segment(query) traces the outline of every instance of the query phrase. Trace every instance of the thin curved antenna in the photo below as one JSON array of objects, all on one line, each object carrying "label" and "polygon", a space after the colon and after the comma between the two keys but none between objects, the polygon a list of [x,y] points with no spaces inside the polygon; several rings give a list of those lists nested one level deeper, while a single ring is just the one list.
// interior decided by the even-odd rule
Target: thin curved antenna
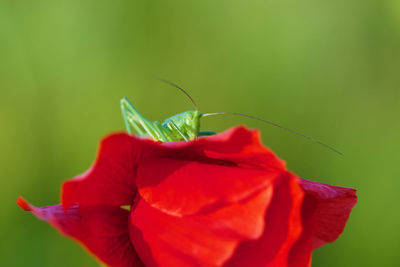
[{"label": "thin curved antenna", "polygon": [[216,112],[214,113],[210,113],[202,114],[202,117],[217,115],[234,115],[241,116],[260,121],[267,124],[277,127],[307,139],[320,145],[342,156],[343,156],[343,153],[324,143],[318,140],[311,137],[298,132],[275,123],[253,116],[245,114],[229,112]]},{"label": "thin curved antenna", "polygon": [[193,105],[196,111],[197,110],[198,112],[198,107],[196,103],[192,97],[190,96],[188,92],[179,86],[174,83],[162,78],[158,77],[156,77],[157,79],[174,87],[180,90],[181,91],[189,98]]}]

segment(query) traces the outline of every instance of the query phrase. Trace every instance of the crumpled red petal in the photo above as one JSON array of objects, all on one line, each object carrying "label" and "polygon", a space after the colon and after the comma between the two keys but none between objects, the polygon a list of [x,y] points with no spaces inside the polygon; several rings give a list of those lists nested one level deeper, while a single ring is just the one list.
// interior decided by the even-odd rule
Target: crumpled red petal
[{"label": "crumpled red petal", "polygon": [[[142,262],[148,266],[255,266],[280,266],[297,267],[310,266],[312,249],[335,240],[343,230],[350,212],[356,201],[355,190],[327,185],[300,179],[286,170],[285,163],[261,143],[258,131],[250,130],[243,127],[237,127],[220,134],[187,142],[176,142],[162,143],[123,134],[110,135],[102,141],[97,159],[91,168],[85,173],[65,182],[62,189],[62,205],[37,208],[19,198],[18,203],[23,209],[30,210],[39,218],[46,221],[65,234],[78,240],[101,260],[111,266],[143,266]],[[131,213],[119,207],[123,205],[131,206]]]},{"label": "crumpled red petal", "polygon": [[54,227],[67,236],[75,239],[90,251],[96,257],[109,266],[118,267],[142,267],[144,266],[137,255],[129,237],[129,211],[115,207],[105,206],[80,207],[73,205],[66,210],[60,205],[49,206],[45,207],[36,207],[26,202],[23,198],[19,197],[16,203],[24,210],[30,211],[38,218],[47,222]]}]

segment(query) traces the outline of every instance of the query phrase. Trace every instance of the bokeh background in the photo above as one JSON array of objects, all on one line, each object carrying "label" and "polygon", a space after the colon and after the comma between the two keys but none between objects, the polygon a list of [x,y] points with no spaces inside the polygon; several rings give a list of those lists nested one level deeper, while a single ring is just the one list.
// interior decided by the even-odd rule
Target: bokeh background
[{"label": "bokeh background", "polygon": [[226,111],[246,113],[270,120],[312,136],[334,146],[346,154],[342,157],[318,145],[279,129],[240,117],[220,116],[206,118],[202,121],[203,129],[223,130],[234,125],[242,124],[261,129],[264,143],[272,148],[286,161],[290,169],[302,177],[332,184],[357,188],[359,199],[343,234],[337,241],[314,252],[313,266],[398,266],[400,246],[399,214],[400,184],[399,154],[400,150],[400,2],[396,0],[350,0],[322,1],[318,0],[286,1],[264,0],[239,1],[231,0],[174,1],[35,0],[0,0],[0,7],[0,219],[0,266],[99,266],[77,243],[59,235],[54,229],[19,209],[14,203],[19,194],[38,206],[58,203],[61,182],[88,169],[95,157],[99,139],[111,132],[124,130],[118,101],[125,94],[148,119],[162,121],[167,117],[192,108],[190,102],[177,90],[154,79],[154,75],[171,80],[186,88],[197,102],[202,112]]}]

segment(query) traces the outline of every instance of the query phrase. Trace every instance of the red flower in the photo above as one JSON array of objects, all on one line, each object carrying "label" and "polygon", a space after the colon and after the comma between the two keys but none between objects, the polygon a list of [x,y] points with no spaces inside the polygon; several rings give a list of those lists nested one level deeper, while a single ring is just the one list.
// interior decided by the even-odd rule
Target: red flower
[{"label": "red flower", "polygon": [[[342,232],[350,212],[356,201],[355,190],[303,180],[286,170],[284,162],[275,156],[273,152],[261,144],[258,132],[238,127],[217,135],[188,142],[160,143],[123,134],[113,134],[102,141],[98,158],[92,167],[85,173],[65,182],[62,187],[62,204],[48,207],[34,207],[20,197],[17,202],[23,209],[32,211],[37,217],[48,222],[62,233],[79,241],[104,263],[111,266],[306,266],[310,265],[312,250],[336,239]],[[121,206],[130,206],[130,212]]]}]

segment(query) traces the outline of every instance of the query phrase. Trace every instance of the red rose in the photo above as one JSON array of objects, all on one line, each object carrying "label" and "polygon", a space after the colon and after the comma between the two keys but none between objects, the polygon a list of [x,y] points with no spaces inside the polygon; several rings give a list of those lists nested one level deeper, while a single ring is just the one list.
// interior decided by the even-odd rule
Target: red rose
[{"label": "red rose", "polygon": [[[87,172],[62,184],[62,204],[48,207],[34,207],[20,197],[17,202],[23,209],[32,211],[37,217],[48,222],[64,234],[77,240],[90,250],[99,260],[111,266],[310,266],[312,250],[336,239],[342,232],[350,212],[356,201],[355,190],[303,180],[286,170],[284,162],[275,156],[273,152],[261,144],[258,131],[237,127],[220,134],[187,142],[160,143],[123,134],[115,134],[103,139],[97,160]],[[121,206],[130,206],[129,211]]]}]

